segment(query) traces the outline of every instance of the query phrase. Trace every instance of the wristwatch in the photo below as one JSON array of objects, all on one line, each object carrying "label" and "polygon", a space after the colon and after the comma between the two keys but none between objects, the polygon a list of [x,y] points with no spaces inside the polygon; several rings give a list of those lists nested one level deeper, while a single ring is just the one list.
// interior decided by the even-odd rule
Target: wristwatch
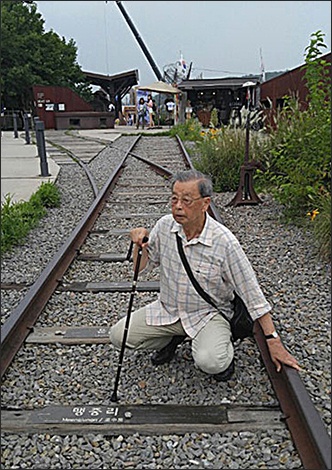
[{"label": "wristwatch", "polygon": [[271,339],[278,338],[279,336],[277,332],[275,331],[274,330],[271,334],[267,335],[265,335],[265,339],[268,339],[266,340]]}]

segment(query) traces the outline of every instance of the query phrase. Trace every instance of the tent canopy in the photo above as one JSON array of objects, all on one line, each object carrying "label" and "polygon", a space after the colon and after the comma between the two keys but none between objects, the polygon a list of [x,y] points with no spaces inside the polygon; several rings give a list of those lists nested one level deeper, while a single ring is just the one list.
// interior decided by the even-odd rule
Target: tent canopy
[{"label": "tent canopy", "polygon": [[143,86],[138,86],[137,89],[140,90],[145,91],[149,91],[159,93],[179,94],[182,92],[177,88],[176,88],[169,84],[161,81],[156,81],[149,85]]}]

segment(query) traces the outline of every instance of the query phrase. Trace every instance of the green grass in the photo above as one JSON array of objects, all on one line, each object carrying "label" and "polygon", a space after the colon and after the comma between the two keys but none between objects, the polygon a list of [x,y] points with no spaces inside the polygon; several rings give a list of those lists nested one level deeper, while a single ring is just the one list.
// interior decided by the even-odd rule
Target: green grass
[{"label": "green grass", "polygon": [[47,213],[47,208],[55,207],[59,207],[60,203],[60,196],[58,188],[51,182],[43,182],[37,191],[32,195],[28,201],[13,203],[12,196],[7,194],[4,201],[1,206],[1,255],[9,251],[15,246],[21,244],[32,229],[37,226],[39,222]]}]

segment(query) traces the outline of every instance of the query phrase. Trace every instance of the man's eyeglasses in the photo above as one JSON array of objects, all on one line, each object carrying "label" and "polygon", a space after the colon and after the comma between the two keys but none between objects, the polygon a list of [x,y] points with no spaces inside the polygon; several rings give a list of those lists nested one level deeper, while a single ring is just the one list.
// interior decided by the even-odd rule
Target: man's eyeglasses
[{"label": "man's eyeglasses", "polygon": [[188,207],[192,206],[193,202],[195,201],[204,198],[201,196],[196,198],[186,197],[180,198],[176,196],[172,195],[174,196],[171,196],[170,201],[171,205],[174,206],[180,201],[184,206]]}]

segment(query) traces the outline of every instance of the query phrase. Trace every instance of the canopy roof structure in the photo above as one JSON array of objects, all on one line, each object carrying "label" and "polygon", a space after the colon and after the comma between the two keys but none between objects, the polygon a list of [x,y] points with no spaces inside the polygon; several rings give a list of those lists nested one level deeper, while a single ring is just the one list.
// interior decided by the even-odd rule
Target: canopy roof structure
[{"label": "canopy roof structure", "polygon": [[151,85],[142,86],[138,86],[137,88],[138,90],[155,92],[156,93],[163,93],[168,94],[166,93],[173,94],[180,94],[181,92],[179,89],[165,82],[159,81],[157,81],[150,84]]},{"label": "canopy roof structure", "polygon": [[110,97],[111,101],[115,101],[115,97],[119,97],[119,102],[130,90],[134,86],[138,83],[138,70],[133,70],[114,75],[105,75],[84,71],[83,72],[88,82],[97,86],[100,86]]},{"label": "canopy roof structure", "polygon": [[195,91],[204,91],[220,89],[225,89],[236,90],[247,84],[248,80],[254,82],[255,87],[259,82],[259,75],[248,75],[250,76],[234,77],[230,77],[207,79],[197,79],[183,80],[179,85],[179,89],[186,91],[192,90]]}]

